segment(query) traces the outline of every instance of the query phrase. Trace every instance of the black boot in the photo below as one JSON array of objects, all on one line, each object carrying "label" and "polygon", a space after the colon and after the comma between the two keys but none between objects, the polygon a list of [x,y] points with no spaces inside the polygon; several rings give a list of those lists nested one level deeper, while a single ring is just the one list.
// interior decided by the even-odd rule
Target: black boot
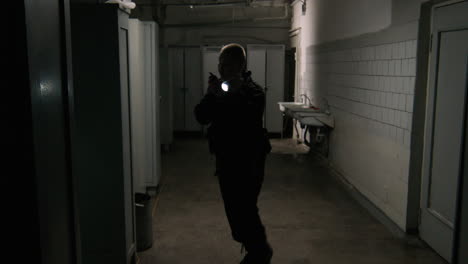
[{"label": "black boot", "polygon": [[270,264],[273,253],[273,251],[271,247],[268,243],[265,243],[265,244],[261,246],[249,247],[247,249],[247,253],[243,260],[239,263],[242,264]]}]

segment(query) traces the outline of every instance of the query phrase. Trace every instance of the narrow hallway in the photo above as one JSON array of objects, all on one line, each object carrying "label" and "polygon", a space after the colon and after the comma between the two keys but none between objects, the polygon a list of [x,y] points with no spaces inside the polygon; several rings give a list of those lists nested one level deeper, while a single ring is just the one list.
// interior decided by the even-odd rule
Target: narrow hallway
[{"label": "narrow hallway", "polygon": [[[272,140],[273,151],[267,158],[265,181],[259,199],[260,214],[265,225],[269,239],[275,251],[272,264],[340,263],[431,264],[447,263],[420,242],[408,242],[395,236],[356,202],[351,197],[333,177],[319,158],[294,145],[290,140]],[[195,139],[177,139],[172,146],[171,151],[163,155],[163,173],[162,188],[158,198],[153,220],[154,243],[152,248],[139,254],[140,264],[219,263],[237,263],[241,260],[240,245],[231,239],[230,231],[225,215],[217,180],[214,175],[214,157],[209,156],[207,142],[203,139]]]}]

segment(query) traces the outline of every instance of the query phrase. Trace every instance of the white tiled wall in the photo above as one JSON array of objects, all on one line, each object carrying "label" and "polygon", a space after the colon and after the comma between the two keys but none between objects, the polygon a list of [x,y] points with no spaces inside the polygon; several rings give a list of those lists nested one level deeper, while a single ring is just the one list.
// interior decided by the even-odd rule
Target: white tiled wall
[{"label": "white tiled wall", "polygon": [[304,79],[303,91],[312,95],[326,97],[329,103],[331,112],[335,116],[336,126],[332,133],[331,150],[331,161],[345,177],[404,229],[406,212],[408,170],[416,69],[416,39],[379,45],[321,52],[308,51],[306,76],[313,76]]},{"label": "white tiled wall", "polygon": [[[325,86],[318,89],[327,88],[321,93],[326,95],[331,107],[354,114],[368,120],[371,124],[372,132],[378,134],[387,135],[399,144],[409,148],[409,138],[411,127],[414,95],[416,64],[416,40],[412,40],[382,45],[350,49],[317,54],[308,57],[310,61],[308,65],[309,69],[319,68],[321,76],[317,77],[323,80],[326,74]],[[312,80],[306,80],[304,89],[313,86]]]}]

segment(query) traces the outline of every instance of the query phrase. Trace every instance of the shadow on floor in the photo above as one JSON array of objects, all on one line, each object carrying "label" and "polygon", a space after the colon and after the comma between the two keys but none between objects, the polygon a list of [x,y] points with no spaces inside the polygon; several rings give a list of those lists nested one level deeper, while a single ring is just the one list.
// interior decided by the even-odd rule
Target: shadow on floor
[{"label": "shadow on floor", "polygon": [[[307,154],[307,149],[291,140],[278,140],[272,140],[273,150],[267,159],[265,181],[259,200],[260,213],[266,228],[269,239],[275,251],[272,264],[344,264],[442,264],[446,263],[436,254],[421,243],[410,243],[395,236],[352,199],[332,177],[327,169],[318,158],[311,154]],[[163,181],[153,222],[154,243],[152,248],[139,254],[141,264],[229,264],[239,263],[242,258],[239,244],[232,241],[214,171],[214,157],[209,156],[207,142],[203,139],[190,139],[177,139],[169,152],[163,155]]]}]

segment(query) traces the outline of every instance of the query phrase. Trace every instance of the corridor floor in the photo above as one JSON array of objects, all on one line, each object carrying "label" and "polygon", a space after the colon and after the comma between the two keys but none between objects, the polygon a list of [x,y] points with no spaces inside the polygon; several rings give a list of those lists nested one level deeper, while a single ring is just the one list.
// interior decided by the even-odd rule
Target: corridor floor
[{"label": "corridor floor", "polygon": [[[287,140],[274,140],[272,153],[267,158],[265,181],[259,199],[260,214],[265,225],[270,242],[274,249],[273,264],[381,264],[442,264],[447,263],[420,242],[409,242],[394,235],[351,198],[349,194],[332,177],[319,159]],[[163,175],[161,191],[158,198],[153,221],[154,244],[152,248],[139,253],[140,264],[238,264],[242,258],[239,244],[233,241],[231,237],[214,171],[214,158],[209,155],[207,143],[204,139],[177,139],[171,147],[171,151],[163,155]]]}]

